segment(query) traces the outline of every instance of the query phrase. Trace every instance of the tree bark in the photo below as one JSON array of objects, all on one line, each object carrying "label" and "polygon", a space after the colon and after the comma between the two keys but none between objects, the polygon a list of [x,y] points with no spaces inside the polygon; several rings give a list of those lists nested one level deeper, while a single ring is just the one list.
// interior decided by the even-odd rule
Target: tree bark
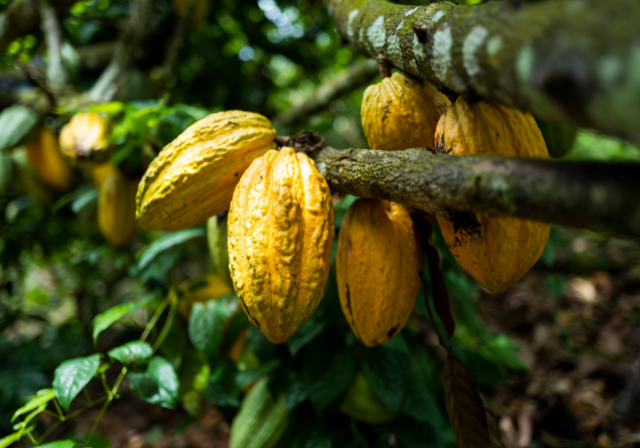
[{"label": "tree bark", "polygon": [[278,144],[290,146],[306,153],[316,161],[317,168],[326,179],[333,193],[351,194],[362,197],[391,200],[428,212],[447,216],[452,212],[476,212],[494,215],[511,216],[634,237],[640,236],[640,196],[638,191],[640,163],[619,163],[548,161],[485,157],[470,157],[435,154],[426,149],[419,148],[402,151],[392,151],[357,149],[340,150],[327,146],[318,134],[305,132],[290,138],[279,138]]},{"label": "tree bark", "polygon": [[381,54],[397,68],[457,93],[528,110],[540,117],[577,126],[595,128],[639,144],[640,140],[640,4],[637,0],[547,0],[527,3],[487,2],[479,5],[461,6],[448,2],[422,6],[396,5],[384,0],[325,0],[341,35],[362,53],[374,58]]}]

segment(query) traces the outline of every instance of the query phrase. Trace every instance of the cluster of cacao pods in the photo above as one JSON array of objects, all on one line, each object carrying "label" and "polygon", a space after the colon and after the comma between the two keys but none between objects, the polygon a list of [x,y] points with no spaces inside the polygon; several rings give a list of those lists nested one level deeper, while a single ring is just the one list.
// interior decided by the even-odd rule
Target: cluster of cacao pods
[{"label": "cluster of cacao pods", "polygon": [[[492,156],[546,159],[549,157],[543,136],[531,114],[503,106],[479,102],[470,103],[461,97],[453,104],[428,83],[399,72],[366,89],[362,105],[362,120],[365,133],[371,149],[398,150],[420,147],[432,149],[436,152],[454,155]],[[550,228],[548,224],[523,219],[491,216],[480,213],[466,213],[437,218],[447,246],[460,266],[491,291],[500,291],[510,286],[529,270],[541,255],[547,241]],[[344,287],[340,291],[344,310],[352,309],[356,300],[366,301],[371,299],[354,296],[354,291]]]}]

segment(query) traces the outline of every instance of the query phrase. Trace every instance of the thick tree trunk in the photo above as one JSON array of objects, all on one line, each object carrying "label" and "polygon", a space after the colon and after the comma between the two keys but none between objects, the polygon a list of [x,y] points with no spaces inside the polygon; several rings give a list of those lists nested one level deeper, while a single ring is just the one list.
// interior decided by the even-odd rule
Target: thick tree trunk
[{"label": "thick tree trunk", "polygon": [[550,0],[533,2],[522,5],[499,1],[470,6],[458,6],[449,2],[422,6],[396,5],[384,0],[325,0],[342,37],[355,46],[361,53],[373,57],[382,54],[397,68],[456,92],[514,106],[531,112],[541,117],[583,127],[590,127],[640,143],[640,2],[636,0]]}]

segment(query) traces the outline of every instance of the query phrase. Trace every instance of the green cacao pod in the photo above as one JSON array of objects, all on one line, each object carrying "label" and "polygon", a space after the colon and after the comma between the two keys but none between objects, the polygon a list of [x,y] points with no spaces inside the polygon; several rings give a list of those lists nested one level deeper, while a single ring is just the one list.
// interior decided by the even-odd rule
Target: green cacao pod
[{"label": "green cacao pod", "polygon": [[[464,219],[437,217],[447,246],[459,265],[491,291],[500,291],[509,287],[530,269],[541,255],[548,239],[550,224],[516,218],[491,216],[479,213],[461,215]],[[517,157],[522,158],[549,159],[544,140],[531,114],[500,105],[492,105],[482,102],[469,104],[461,96],[440,119],[435,137],[437,151],[455,155]]]},{"label": "green cacao pod", "polygon": [[577,128],[570,126],[537,118],[535,119],[545,141],[549,155],[555,158],[563,158],[571,149],[575,141],[577,134]]},{"label": "green cacao pod", "polygon": [[108,117],[97,113],[81,113],[73,116],[71,120],[62,128],[59,138],[60,148],[62,153],[72,166],[76,166],[83,169],[91,169],[97,164],[104,162],[111,156],[111,148],[109,144],[109,132]]},{"label": "green cacao pod", "polygon": [[340,406],[340,411],[356,420],[372,424],[377,424],[386,423],[395,419],[398,415],[390,411],[376,396],[373,389],[363,374],[358,372],[353,383],[349,388]]},{"label": "green cacao pod", "polygon": [[233,285],[229,268],[229,261],[227,240],[228,230],[228,217],[223,214],[211,217],[207,222],[207,236],[210,255],[212,266],[212,272],[221,278],[231,286]]},{"label": "green cacao pod", "polygon": [[278,398],[273,397],[268,387],[268,377],[259,380],[244,398],[239,411],[233,420],[230,432],[229,448],[274,448],[287,427],[288,415],[284,394],[281,394]]},{"label": "green cacao pod", "polygon": [[137,220],[141,228],[147,230],[166,230],[173,231],[191,227],[203,222],[210,217],[228,209],[236,186],[240,178],[251,162],[276,146],[274,140],[276,131],[265,117],[254,113],[239,111],[228,111],[210,115],[192,125],[161,151],[148,168],[140,184],[137,196]]},{"label": "green cacao pod", "polygon": [[317,170],[314,162],[302,153],[296,154],[291,148],[283,147],[280,152],[270,151],[254,161],[243,175],[234,192],[228,223],[228,246],[231,274],[236,294],[250,321],[273,343],[283,343],[310,317],[322,299],[330,268],[334,225],[333,204],[327,183]]},{"label": "green cacao pod", "polygon": [[432,147],[435,129],[439,118],[451,104],[447,97],[442,94],[431,84],[413,77],[403,72],[396,72],[390,77],[383,79],[381,83],[370,86],[365,90],[361,110],[361,116],[364,133],[371,149],[400,150],[419,147]]},{"label": "green cacao pod", "polygon": [[51,187],[59,191],[67,191],[71,186],[73,179],[73,171],[63,157],[60,151],[56,135],[50,130],[43,128],[35,139],[25,145],[26,150],[29,161],[34,171],[41,181]]},{"label": "green cacao pod", "polygon": [[420,274],[423,268],[423,257],[418,234],[409,214],[402,205],[383,200],[359,199],[347,211],[340,230],[336,262],[337,279],[340,302],[345,316],[355,335],[367,346],[372,347],[383,343],[395,336],[404,326],[415,306],[415,300],[420,287]]},{"label": "green cacao pod", "polygon": [[99,192],[98,203],[98,226],[102,234],[112,246],[116,247],[121,246],[129,242],[134,236],[136,231],[135,212],[135,197],[137,186],[137,182],[126,178],[119,170],[115,170],[107,179]]}]

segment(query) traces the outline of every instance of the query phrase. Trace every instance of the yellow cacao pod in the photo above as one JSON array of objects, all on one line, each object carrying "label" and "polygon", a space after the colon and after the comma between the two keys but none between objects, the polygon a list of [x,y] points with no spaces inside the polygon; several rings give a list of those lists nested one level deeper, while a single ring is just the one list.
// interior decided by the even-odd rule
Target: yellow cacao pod
[{"label": "yellow cacao pod", "polygon": [[[187,280],[181,283],[178,288],[180,299],[178,310],[185,319],[188,319],[194,303],[198,302],[203,303],[213,300],[221,299],[234,291],[230,287],[223,279],[215,275],[207,274],[196,278]],[[228,326],[228,321],[224,323]]]},{"label": "yellow cacao pod", "polygon": [[117,171],[117,168],[109,162],[105,162],[96,166],[90,170],[91,179],[96,189],[100,190],[109,176],[115,171]]},{"label": "yellow cacao pod", "polygon": [[383,79],[381,83],[372,85],[365,90],[361,110],[361,119],[365,135],[371,149],[394,150],[401,150],[420,147],[432,147],[434,134],[439,117],[451,104],[447,97],[442,94],[431,84],[413,77],[403,72],[396,72],[390,77]]},{"label": "yellow cacao pod", "polygon": [[34,171],[40,180],[47,185],[59,191],[67,191],[71,186],[73,179],[73,171],[63,157],[59,148],[56,135],[49,129],[43,128],[35,139],[25,145],[25,147],[28,159]]},{"label": "yellow cacao pod", "polygon": [[98,163],[106,161],[110,155],[110,147],[108,139],[109,132],[108,117],[97,113],[81,113],[73,116],[71,120],[64,126],[60,134],[59,140],[62,153],[72,165],[77,166],[83,169],[90,169]]},{"label": "yellow cacao pod", "polygon": [[402,205],[383,200],[359,199],[347,211],[340,230],[336,263],[338,290],[343,312],[355,335],[368,347],[379,345],[394,337],[404,326],[414,308],[416,296],[420,288],[420,276],[423,266],[423,256],[417,231],[408,212]]},{"label": "yellow cacao pod", "polygon": [[98,202],[98,225],[99,229],[102,234],[112,246],[118,247],[127,243],[132,239],[136,231],[135,212],[135,196],[137,188],[137,181],[126,178],[119,170],[115,170],[106,180],[99,193]]},{"label": "yellow cacao pod", "polygon": [[191,227],[229,208],[234,189],[243,173],[252,161],[276,146],[274,139],[276,131],[265,117],[255,113],[239,111],[228,111],[210,115],[192,125],[161,151],[148,168],[140,184],[136,199],[137,205],[136,217],[141,228],[147,230],[164,230],[173,231]]},{"label": "yellow cacao pod", "polygon": [[[500,291],[509,287],[530,269],[542,254],[549,236],[550,224],[510,217],[497,217],[475,212],[470,220],[467,213],[458,222],[437,216],[447,246],[456,259],[457,263],[489,290]],[[483,102],[469,103],[460,97],[440,119],[435,136],[436,151],[457,155],[480,156],[495,156],[540,159],[549,159],[543,136],[531,114],[500,105],[491,105]]]},{"label": "yellow cacao pod", "polygon": [[311,316],[322,298],[330,267],[334,224],[333,204],[327,183],[317,170],[314,162],[302,153],[296,154],[291,148],[283,147],[280,152],[270,151],[252,163],[243,175],[235,190],[228,220],[228,248],[231,274],[236,294],[250,321],[273,343],[283,343]]}]

